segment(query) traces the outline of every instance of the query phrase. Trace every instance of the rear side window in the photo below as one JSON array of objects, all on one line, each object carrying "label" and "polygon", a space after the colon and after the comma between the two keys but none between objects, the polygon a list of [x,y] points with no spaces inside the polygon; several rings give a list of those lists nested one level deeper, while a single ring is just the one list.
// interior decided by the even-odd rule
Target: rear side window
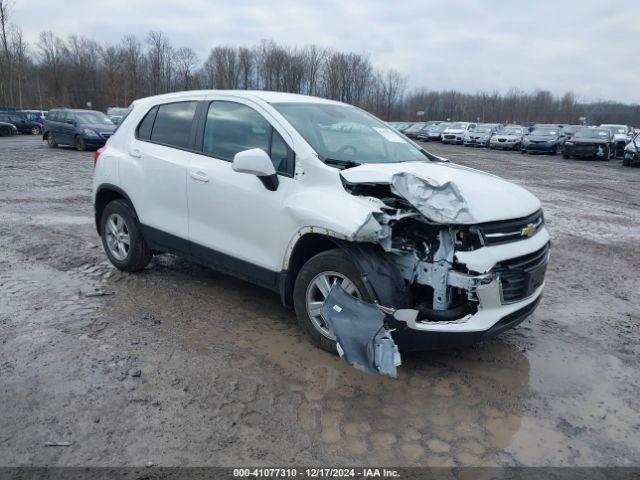
[{"label": "rear side window", "polygon": [[150,140],[154,142],[177,147],[184,148],[188,147],[191,128],[197,105],[197,102],[182,102],[159,105],[153,125]]},{"label": "rear side window", "polygon": [[156,106],[148,112],[140,123],[137,129],[137,138],[144,140],[150,140],[151,136],[152,128],[155,120],[158,107]]},{"label": "rear side window", "polygon": [[203,141],[203,152],[214,157],[225,160],[232,161],[236,153],[253,148],[259,148],[269,154],[277,172],[287,174],[293,174],[293,153],[278,133],[263,116],[248,106],[238,103],[223,101],[215,101],[210,104],[207,116]]}]

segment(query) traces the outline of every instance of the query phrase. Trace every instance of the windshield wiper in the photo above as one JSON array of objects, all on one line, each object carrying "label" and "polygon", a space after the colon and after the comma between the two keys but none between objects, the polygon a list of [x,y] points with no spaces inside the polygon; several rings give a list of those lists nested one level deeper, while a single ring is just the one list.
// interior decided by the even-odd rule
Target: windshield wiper
[{"label": "windshield wiper", "polygon": [[333,165],[338,167],[341,169],[345,169],[354,167],[362,165],[361,163],[350,160],[345,160],[329,158],[324,158],[324,163],[329,165]]}]

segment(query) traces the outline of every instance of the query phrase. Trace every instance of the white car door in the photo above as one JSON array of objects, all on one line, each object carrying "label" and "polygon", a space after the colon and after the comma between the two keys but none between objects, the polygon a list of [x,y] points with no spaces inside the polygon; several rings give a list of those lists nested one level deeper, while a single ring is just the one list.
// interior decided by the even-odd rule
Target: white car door
[{"label": "white car door", "polygon": [[187,171],[191,154],[187,149],[192,138],[192,126],[198,101],[184,101],[158,105],[150,110],[141,122],[127,152],[131,161],[121,163],[120,177],[134,204],[145,235],[151,244],[158,243],[170,251],[188,252]]},{"label": "white car door", "polygon": [[[293,151],[282,138],[287,135],[281,127],[279,133],[257,109],[242,101],[214,100],[207,107],[202,136],[202,153],[194,153],[191,158],[187,186],[189,209],[189,227],[192,255],[221,270],[230,272],[266,286],[274,287],[288,243],[295,230],[293,223],[281,206],[296,182],[293,178]],[[235,172],[231,167],[234,154],[252,148],[261,148],[270,155],[278,174],[279,185],[275,191],[269,191],[256,175]]]}]

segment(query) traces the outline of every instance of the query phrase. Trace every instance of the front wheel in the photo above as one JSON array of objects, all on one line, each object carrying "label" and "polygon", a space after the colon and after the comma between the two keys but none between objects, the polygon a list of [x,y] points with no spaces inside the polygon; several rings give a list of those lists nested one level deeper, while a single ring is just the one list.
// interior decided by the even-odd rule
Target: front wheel
[{"label": "front wheel", "polygon": [[56,141],[53,133],[48,133],[46,137],[48,146],[51,148],[56,148],[58,147],[58,143]]},{"label": "front wheel", "polygon": [[40,133],[40,128],[36,126],[34,126],[33,128],[32,126],[31,133],[33,135],[39,135]]},{"label": "front wheel", "polygon": [[343,251],[339,249],[333,249],[317,254],[305,263],[298,274],[295,282],[293,296],[295,310],[299,325],[306,331],[315,345],[331,353],[336,353],[336,343],[335,339],[319,312],[333,285],[337,283],[348,293],[367,302],[372,301],[361,278],[361,274],[352,259]]},{"label": "front wheel", "polygon": [[85,151],[86,149],[86,144],[82,137],[78,136],[76,136],[74,141],[74,145],[77,151]]},{"label": "front wheel", "polygon": [[133,210],[129,203],[123,200],[115,200],[107,204],[102,214],[101,223],[101,234],[103,246],[110,261],[116,268],[129,272],[136,272],[144,269],[151,260],[153,253],[142,236],[137,219]]}]

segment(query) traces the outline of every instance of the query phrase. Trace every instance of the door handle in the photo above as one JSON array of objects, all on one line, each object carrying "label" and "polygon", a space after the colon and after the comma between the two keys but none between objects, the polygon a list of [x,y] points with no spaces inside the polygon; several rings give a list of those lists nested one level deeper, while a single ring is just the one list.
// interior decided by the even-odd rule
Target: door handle
[{"label": "door handle", "polygon": [[135,158],[141,158],[142,155],[140,150],[136,148],[130,150],[130,155]]},{"label": "door handle", "polygon": [[209,182],[209,178],[208,177],[204,172],[200,171],[191,171],[190,174],[191,178],[192,178],[197,181],[199,181],[205,183]]}]

